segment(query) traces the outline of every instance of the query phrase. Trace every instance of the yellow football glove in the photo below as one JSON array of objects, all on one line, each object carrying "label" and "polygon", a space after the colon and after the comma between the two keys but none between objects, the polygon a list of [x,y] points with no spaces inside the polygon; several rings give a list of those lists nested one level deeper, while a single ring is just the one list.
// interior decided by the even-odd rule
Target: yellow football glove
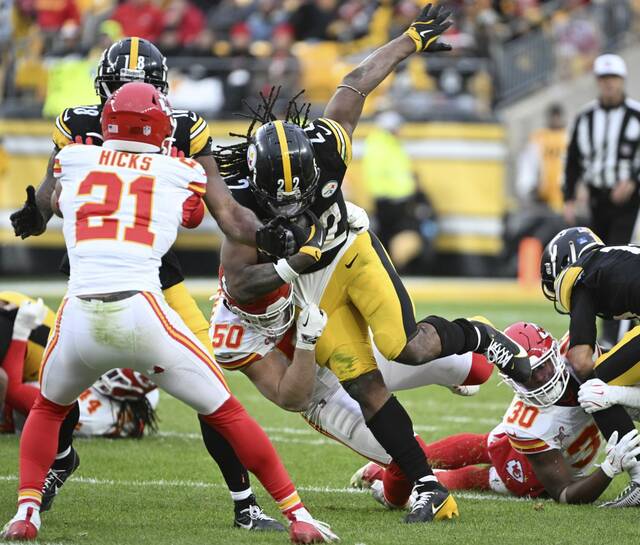
[{"label": "yellow football glove", "polygon": [[432,9],[432,4],[428,4],[405,33],[410,38],[414,41],[416,48],[416,52],[426,51],[433,52],[448,51],[452,49],[450,44],[439,42],[438,40],[443,33],[452,25],[452,21],[448,19],[452,11],[442,9],[442,6],[438,6]]}]

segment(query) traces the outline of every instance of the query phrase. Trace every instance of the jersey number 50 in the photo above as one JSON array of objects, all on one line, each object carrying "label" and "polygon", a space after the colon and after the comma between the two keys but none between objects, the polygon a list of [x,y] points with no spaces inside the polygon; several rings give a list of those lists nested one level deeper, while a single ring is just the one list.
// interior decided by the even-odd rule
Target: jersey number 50
[{"label": "jersey number 50", "polygon": [[[95,187],[105,187],[105,198],[100,202],[89,202],[82,205],[78,210],[76,216],[76,242],[98,239],[118,239],[119,219],[112,217],[120,207],[123,192],[124,182],[115,172],[94,172],[89,173],[79,186],[77,195],[91,195]],[[139,176],[129,186],[129,194],[136,198],[134,224],[125,228],[123,238],[126,241],[152,246],[156,236],[148,229],[151,219],[153,190],[156,178],[147,176]],[[93,225],[89,225],[90,218],[101,218],[101,221]]]}]

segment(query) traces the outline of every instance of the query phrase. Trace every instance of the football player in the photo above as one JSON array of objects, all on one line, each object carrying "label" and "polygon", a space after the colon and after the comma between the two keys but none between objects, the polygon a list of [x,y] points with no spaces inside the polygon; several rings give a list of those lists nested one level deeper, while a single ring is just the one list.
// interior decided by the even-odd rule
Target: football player
[{"label": "football player", "polygon": [[266,434],[230,393],[220,369],[201,343],[163,299],[158,272],[162,257],[176,239],[179,225],[195,228],[203,218],[207,179],[204,169],[192,159],[177,159],[165,155],[175,125],[165,97],[149,83],[135,82],[123,85],[107,100],[102,113],[103,147],[79,145],[65,147],[55,158],[54,173],[57,179],[50,207],[63,218],[63,231],[72,269],[67,294],[61,305],[44,354],[41,372],[41,389],[30,412],[21,437],[18,511],[2,533],[5,539],[36,539],[40,525],[41,491],[45,476],[54,458],[59,426],[79,395],[117,361],[133,361],[132,368],[151,377],[158,386],[196,410],[206,424],[215,428],[231,443],[245,465],[257,475],[289,521],[292,542],[305,543],[337,540],[327,525],[317,521],[307,512]]},{"label": "football player", "polygon": [[387,360],[418,366],[439,357],[472,352],[487,354],[490,361],[515,378],[526,379],[530,370],[525,351],[490,325],[478,320],[459,319],[452,322],[432,315],[416,323],[412,303],[386,253],[375,236],[367,231],[357,236],[349,231],[341,185],[351,157],[351,136],[358,123],[365,99],[402,61],[414,53],[445,51],[451,47],[439,41],[440,36],[451,24],[448,10],[427,5],[405,33],[375,51],[343,80],[324,111],[324,117],[307,123],[306,110],[291,103],[284,121],[276,120],[271,110],[276,98],[271,94],[254,112],[254,120],[242,144],[220,149],[216,154],[221,170],[237,200],[265,219],[276,217],[298,218],[306,209],[319,219],[312,224],[313,236],[300,236],[301,249],[297,255],[248,269],[246,263],[258,263],[262,257],[252,248],[230,241],[229,252],[235,256],[235,266],[225,268],[227,291],[235,301],[252,301],[276,289],[284,283],[294,282],[301,300],[314,301],[329,315],[328,325],[316,348],[316,360],[333,371],[351,396],[358,401],[368,426],[376,439],[392,457],[414,485],[419,498],[405,520],[411,523],[457,516],[457,507],[453,498],[437,481],[414,435],[410,417],[394,396],[390,395],[378,370],[369,337],[370,328],[376,346]]},{"label": "football player", "polygon": [[[36,193],[31,185],[27,189],[27,200],[23,208],[10,216],[16,235],[24,238],[41,234],[52,215],[50,200],[55,181],[53,169],[55,157],[59,151],[72,142],[85,142],[100,146],[103,141],[100,119],[104,103],[117,88],[130,81],[143,81],[151,84],[164,94],[168,88],[166,59],[153,43],[140,38],[132,37],[118,41],[105,50],[98,66],[94,87],[102,103],[65,109],[56,119],[53,134],[54,148],[50,157],[45,177]],[[258,244],[269,253],[281,253],[292,247],[293,240],[284,227],[264,228],[251,211],[237,204],[221,179],[212,152],[212,144],[208,123],[194,111],[172,110],[172,116],[176,126],[170,142],[179,154],[193,159],[205,169],[208,181],[205,202],[227,236],[252,245]],[[250,489],[245,490],[249,477],[226,441],[209,427],[202,426],[204,439],[210,452],[220,467],[234,501],[234,525],[246,529],[261,529],[284,530],[282,526],[262,512]],[[207,334],[208,323],[186,288],[181,268],[175,253],[171,249],[163,256],[160,272],[161,285],[167,302],[180,316],[205,346],[210,347]],[[62,266],[62,271],[69,275],[69,264],[65,256]]]},{"label": "football player", "polygon": [[[640,477],[640,467],[636,458],[640,451],[640,437],[635,429],[621,438],[614,432],[605,447],[606,457],[597,470],[592,470],[601,446],[601,436],[593,420],[578,404],[576,396],[579,386],[566,367],[557,342],[550,334],[535,324],[520,322],[508,327],[504,332],[523,346],[527,345],[532,367],[532,378],[523,385],[502,374],[503,380],[514,390],[515,395],[500,424],[488,434],[459,434],[427,445],[427,452],[433,466],[442,469],[436,473],[440,481],[450,489],[467,489],[492,490],[521,497],[549,496],[561,503],[581,504],[594,502],[605,490],[615,475],[627,471],[634,477]],[[385,470],[371,462],[356,474],[358,484],[371,487],[374,498],[389,508],[400,508],[405,505],[390,498],[384,478]]]},{"label": "football player", "polygon": [[[610,386],[632,386],[640,382],[640,326],[633,328],[608,352],[594,358],[596,342],[596,317],[608,319],[623,319],[640,315],[640,281],[637,272],[640,261],[640,248],[635,246],[605,246],[596,234],[586,227],[574,227],[559,232],[549,243],[543,253],[541,264],[542,286],[544,295],[551,301],[558,312],[570,316],[570,345],[567,358],[581,380],[596,379]],[[604,436],[608,438],[615,429],[621,437],[636,428],[629,415],[621,405],[612,405],[592,414]],[[614,503],[620,506],[640,504],[640,484],[634,480]],[[599,391],[598,383],[583,385],[585,401]]]},{"label": "football player", "polygon": [[[264,396],[283,409],[299,412],[313,428],[347,446],[367,458],[389,467],[386,482],[394,497],[408,499],[412,488],[397,465],[375,439],[365,422],[360,406],[344,389],[334,374],[325,367],[316,367],[314,353],[315,343],[326,322],[326,315],[314,304],[306,305],[296,320],[294,316],[292,285],[285,284],[272,293],[249,303],[238,303],[227,293],[224,266],[232,259],[223,241],[220,286],[212,309],[210,335],[218,363],[228,370],[239,370],[247,376]],[[389,390],[407,389],[432,384],[439,384],[465,391],[487,381],[493,368],[483,356],[468,353],[435,360],[427,366],[403,366],[385,360],[379,351],[375,350],[376,360]],[[347,202],[348,217],[365,214],[363,210]]]}]

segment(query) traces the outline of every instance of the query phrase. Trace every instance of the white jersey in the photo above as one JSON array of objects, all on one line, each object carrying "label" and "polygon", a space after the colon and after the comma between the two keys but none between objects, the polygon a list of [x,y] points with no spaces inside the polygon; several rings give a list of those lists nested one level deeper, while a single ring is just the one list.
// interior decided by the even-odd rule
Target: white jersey
[{"label": "white jersey", "polygon": [[160,154],[118,152],[102,147],[87,145],[68,145],[59,152],[55,159],[54,172],[62,187],[58,202],[63,216],[63,230],[70,261],[69,295],[82,295],[133,290],[161,293],[158,272],[162,256],[171,248],[183,219],[185,201],[194,195],[203,195],[206,187],[206,176],[202,167],[194,160],[173,158]]},{"label": "white jersey", "polygon": [[602,444],[602,438],[592,417],[583,411],[580,406],[554,406],[543,408],[528,405],[515,396],[501,422],[490,435],[506,434],[512,447],[517,451],[527,454],[533,454],[553,450],[560,450],[571,468],[575,477],[590,473]]},{"label": "white jersey", "polygon": [[[102,394],[95,387],[91,387],[78,397],[80,416],[75,433],[80,436],[130,437],[132,431],[131,427],[133,423],[131,421],[117,422],[120,410],[120,404],[109,397]],[[159,401],[159,390],[156,389],[146,394],[147,399],[153,409],[156,409]]]}]

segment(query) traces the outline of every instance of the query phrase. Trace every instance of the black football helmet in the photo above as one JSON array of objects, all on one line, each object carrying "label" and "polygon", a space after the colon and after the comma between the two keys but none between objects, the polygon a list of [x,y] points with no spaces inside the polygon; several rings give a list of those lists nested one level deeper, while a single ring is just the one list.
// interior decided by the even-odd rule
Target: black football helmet
[{"label": "black football helmet", "polygon": [[247,158],[250,174],[249,183],[259,205],[271,216],[283,216],[289,219],[298,216],[312,204],[315,198],[320,172],[315,159],[314,149],[303,129],[296,124],[282,121],[272,121],[261,126],[252,138],[247,151]]},{"label": "black football helmet", "polygon": [[166,59],[155,45],[147,40],[135,37],[129,37],[116,42],[103,52],[98,68],[98,72],[94,82],[94,88],[104,104],[111,94],[125,83],[133,81],[142,81],[151,84],[158,89],[161,93],[166,94],[168,90]]},{"label": "black football helmet", "polygon": [[605,244],[591,229],[584,227],[574,227],[560,231],[547,245],[543,253],[541,261],[541,276],[542,290],[545,297],[555,303],[557,299],[555,283],[557,279],[565,269],[574,264],[580,258]]}]

